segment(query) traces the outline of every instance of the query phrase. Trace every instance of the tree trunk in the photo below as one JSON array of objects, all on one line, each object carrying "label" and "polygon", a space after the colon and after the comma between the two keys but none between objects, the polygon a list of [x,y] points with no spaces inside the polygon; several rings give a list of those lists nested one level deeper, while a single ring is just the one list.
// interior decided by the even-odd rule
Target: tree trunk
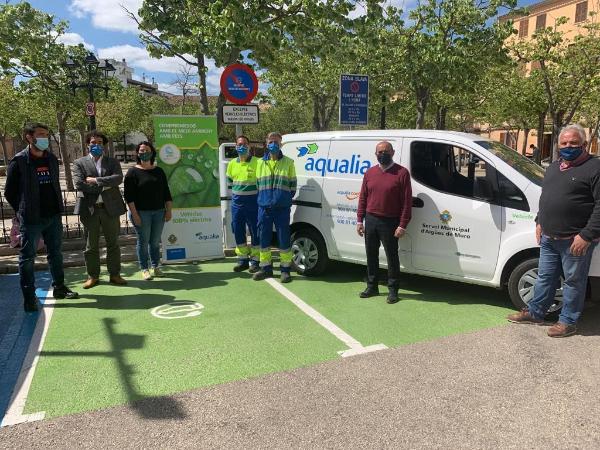
[{"label": "tree trunk", "polygon": [[2,162],[3,165],[8,165],[7,156],[6,139],[6,135],[0,135],[0,146],[2,150],[2,154],[0,155]]},{"label": "tree trunk", "polygon": [[544,138],[545,125],[546,111],[543,112],[538,115],[537,146],[539,150],[538,155],[538,160],[534,161],[538,164],[541,164],[542,155]]},{"label": "tree trunk", "polygon": [[437,106],[436,111],[436,129],[439,130],[445,130],[446,128],[446,123],[447,107]]},{"label": "tree trunk", "polygon": [[337,110],[338,101],[338,97],[334,95],[333,98],[333,102],[332,104],[326,113],[323,121],[325,130],[329,130],[330,128],[330,124],[334,114]]},{"label": "tree trunk", "polygon": [[387,98],[385,94],[382,94],[382,104],[380,112],[380,129],[385,130],[386,128],[386,108]]},{"label": "tree trunk", "polygon": [[198,66],[199,85],[200,105],[200,112],[204,115],[210,115],[208,100],[206,84],[206,71],[204,55],[200,51],[196,55]]},{"label": "tree trunk", "polygon": [[511,146],[516,152],[518,149],[518,137],[521,129],[517,127],[516,132],[512,133],[511,132],[509,129],[508,132],[511,137],[511,145],[513,141],[514,143],[514,147],[512,144]]},{"label": "tree trunk", "polygon": [[59,110],[56,114],[57,124],[59,135],[59,150],[63,165],[63,169],[64,169],[66,186],[68,191],[74,191],[71,169],[71,161],[68,153],[66,133],[66,124],[69,114]]},{"label": "tree trunk", "polygon": [[416,98],[417,102],[416,107],[417,112],[416,125],[416,129],[424,129],[425,115],[427,106],[429,98],[429,92],[428,88],[424,87],[417,87],[416,90]]},{"label": "tree trunk", "polygon": [[108,142],[108,151],[109,157],[114,158],[114,142],[112,137],[109,137]]},{"label": "tree trunk", "polygon": [[217,127],[219,139],[221,137],[220,135],[222,128],[223,124],[222,123],[223,121],[222,108],[225,104],[226,100],[223,94],[221,92],[218,97],[217,104]]},{"label": "tree trunk", "polygon": [[79,129],[80,141],[80,145],[81,155],[82,157],[86,155],[87,149],[87,145],[85,141],[85,136],[86,132],[85,129]]},{"label": "tree trunk", "polygon": [[[597,142],[599,133],[600,123],[600,116],[597,116],[594,121],[592,126],[589,127],[588,147],[587,147],[589,152],[591,153],[593,144],[593,142]],[[596,155],[598,152],[598,148],[596,145]]]},{"label": "tree trunk", "polygon": [[322,130],[321,120],[320,113],[321,111],[319,98],[320,97],[316,96],[313,99],[313,118],[312,116],[313,131],[317,131],[317,132]]},{"label": "tree trunk", "polygon": [[182,100],[182,102],[180,110],[180,114],[183,115],[184,113],[184,109],[186,100],[186,96],[185,91],[183,91]]},{"label": "tree trunk", "polygon": [[552,115],[552,155],[551,162],[558,160],[559,156],[559,145],[558,140],[560,132],[562,125],[563,114],[560,110]]},{"label": "tree trunk", "polygon": [[524,138],[522,146],[522,155],[526,156],[527,144],[528,136],[530,132],[531,129],[529,128],[525,128],[523,129],[524,133]]}]

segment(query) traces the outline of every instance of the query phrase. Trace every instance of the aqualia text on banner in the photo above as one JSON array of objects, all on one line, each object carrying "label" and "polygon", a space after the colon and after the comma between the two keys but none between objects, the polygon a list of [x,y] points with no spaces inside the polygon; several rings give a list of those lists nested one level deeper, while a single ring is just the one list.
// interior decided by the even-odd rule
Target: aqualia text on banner
[{"label": "aqualia text on banner", "polygon": [[223,256],[222,232],[219,186],[218,147],[217,125],[216,117],[188,116],[154,116],[155,139],[158,165],[165,171],[173,199],[173,216],[171,221],[165,224],[162,238],[163,248],[163,261],[169,262],[217,257]]}]

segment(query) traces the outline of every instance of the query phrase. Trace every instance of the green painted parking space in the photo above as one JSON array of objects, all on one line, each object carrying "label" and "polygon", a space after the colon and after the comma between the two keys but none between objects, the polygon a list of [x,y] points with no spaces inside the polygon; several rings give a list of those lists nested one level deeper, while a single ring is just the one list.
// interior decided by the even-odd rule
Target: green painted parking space
[{"label": "green painted parking space", "polygon": [[358,295],[365,287],[366,268],[360,265],[332,262],[325,275],[313,278],[298,276],[286,287],[364,345],[383,344],[391,347],[463,333],[506,324],[505,316],[513,310],[507,293],[496,289],[406,274],[401,275],[399,295],[401,299],[397,304],[391,305],[386,304],[387,286],[380,286],[380,296],[362,300]]},{"label": "green painted parking space", "polygon": [[[79,290],[83,297],[77,300],[57,302],[24,411],[28,414],[44,411],[47,418],[128,403],[145,397],[164,395],[311,365],[337,358],[347,346],[315,320],[266,282],[254,282],[247,273],[238,274],[231,271],[233,260],[169,267],[164,278],[143,282],[133,264],[124,267],[129,286],[117,287],[104,283],[89,291]],[[381,287],[381,297],[364,300],[357,296],[363,288],[364,266],[333,262],[327,274],[316,279],[297,276],[285,288],[364,346],[383,344],[390,347],[501,325],[507,312],[511,310],[506,293],[493,289],[403,274],[399,304],[389,305],[385,302],[386,287]],[[83,269],[68,271],[68,280],[83,280],[85,276]]]},{"label": "green painted parking space", "polygon": [[[128,403],[144,397],[168,394],[310,365],[338,357],[338,351],[346,349],[343,344],[265,283],[252,281],[249,274],[238,275],[231,271],[233,263],[220,261],[193,265],[166,267],[166,278],[143,281],[133,265],[126,266],[124,272],[129,282],[129,286],[117,287],[104,283],[88,291],[79,289],[82,299],[57,302],[26,404],[25,413],[46,412],[46,418]],[[187,304],[162,311],[163,316],[191,313],[190,317],[163,319],[150,314],[156,308],[175,301],[201,304],[205,308],[197,310]],[[84,280],[84,270],[78,269],[67,272],[67,280]]]}]

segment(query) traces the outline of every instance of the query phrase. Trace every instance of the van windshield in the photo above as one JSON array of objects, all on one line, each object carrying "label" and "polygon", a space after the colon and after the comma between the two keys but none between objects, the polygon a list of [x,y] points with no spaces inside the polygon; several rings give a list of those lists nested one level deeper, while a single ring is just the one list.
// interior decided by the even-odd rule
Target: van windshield
[{"label": "van windshield", "polygon": [[490,141],[476,141],[475,143],[491,152],[516,170],[536,185],[541,186],[545,172],[544,168],[535,163],[511,148],[504,145],[498,142]]}]

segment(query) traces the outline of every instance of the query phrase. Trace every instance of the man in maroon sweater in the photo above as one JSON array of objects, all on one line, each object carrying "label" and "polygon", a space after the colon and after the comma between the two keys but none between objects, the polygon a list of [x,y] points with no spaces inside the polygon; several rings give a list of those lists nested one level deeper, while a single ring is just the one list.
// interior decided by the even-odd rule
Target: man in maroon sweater
[{"label": "man in maroon sweater", "polygon": [[364,176],[361,189],[357,214],[357,233],[365,238],[367,261],[367,288],[359,294],[361,298],[367,298],[378,295],[379,248],[382,243],[386,254],[388,269],[388,285],[389,291],[386,303],[393,304],[398,301],[398,287],[400,271],[398,244],[398,239],[404,236],[408,224],[411,218],[412,198],[412,192],[409,173],[407,169],[393,162],[394,150],[390,142],[384,141],[377,144],[375,153],[379,164],[369,169]]}]

